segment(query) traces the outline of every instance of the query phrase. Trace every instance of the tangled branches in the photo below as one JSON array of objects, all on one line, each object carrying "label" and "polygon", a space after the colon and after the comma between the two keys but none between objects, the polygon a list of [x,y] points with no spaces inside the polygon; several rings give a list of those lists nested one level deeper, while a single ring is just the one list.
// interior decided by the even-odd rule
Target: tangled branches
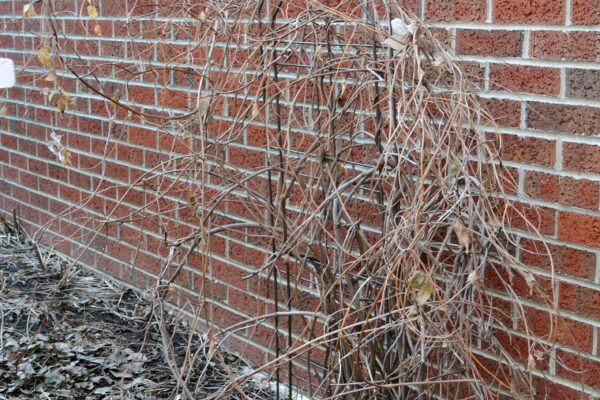
[{"label": "tangled branches", "polygon": [[[503,194],[514,190],[512,178],[502,167],[492,120],[480,106],[468,78],[443,44],[444,35],[415,20],[395,1],[364,0],[333,7],[317,1],[208,1],[175,10],[168,5],[139,6],[127,26],[132,32],[135,20],[144,21],[144,35],[166,39],[157,43],[155,60],[146,63],[133,34],[129,38],[136,65],[110,64],[115,76],[101,76],[103,66],[63,55],[69,37],[59,30],[56,11],[49,4],[47,23],[53,38],[52,50],[66,76],[75,75],[86,91],[111,103],[112,122],[120,119],[152,127],[171,138],[172,154],[139,174],[101,224],[128,223],[160,230],[169,247],[155,284],[158,305],[181,287],[180,278],[193,263],[203,277],[193,304],[205,310],[204,319],[211,321],[213,258],[214,243],[225,236],[237,244],[244,241],[266,257],[246,264],[248,286],[271,297],[256,316],[219,330],[221,341],[266,323],[285,336],[274,335],[274,358],[250,375],[234,379],[215,398],[258,371],[288,372],[289,383],[302,384],[312,395],[330,399],[496,398],[498,392],[525,399],[533,395],[534,354],[544,354],[538,343],[529,340],[524,368],[494,333],[512,322],[513,314],[483,286],[491,276],[508,297],[517,298],[505,276],[521,275],[534,291],[536,282],[514,257],[517,244],[506,227],[518,224],[534,232],[535,228]],[[132,89],[141,77],[159,87],[157,104],[140,105]],[[118,211],[130,194],[144,191],[145,201],[122,216]],[[523,310],[516,306],[518,319],[525,321]]]}]

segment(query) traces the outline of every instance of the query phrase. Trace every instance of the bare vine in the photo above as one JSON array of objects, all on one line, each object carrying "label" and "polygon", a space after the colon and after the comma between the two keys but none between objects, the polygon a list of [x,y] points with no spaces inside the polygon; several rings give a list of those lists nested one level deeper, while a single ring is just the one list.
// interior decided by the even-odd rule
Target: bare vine
[{"label": "bare vine", "polygon": [[[498,392],[525,399],[533,397],[535,362],[546,351],[528,332],[524,310],[515,302],[515,316],[484,287],[490,277],[501,280],[505,296],[518,300],[510,279],[518,274],[535,291],[536,282],[514,255],[519,242],[510,231],[518,219],[522,228],[537,234],[536,227],[506,195],[515,185],[500,161],[500,135],[495,134],[493,120],[481,107],[469,78],[435,32],[405,11],[402,1],[365,0],[333,6],[317,1],[208,1],[200,2],[137,4],[128,16],[127,62],[91,61],[69,50],[70,34],[63,32],[53,0],[36,5],[46,32],[37,55],[54,87],[48,99],[64,114],[74,103],[63,86],[75,78],[82,93],[104,100],[109,121],[106,148],[111,148],[113,127],[124,121],[150,127],[172,140],[173,154],[137,175],[104,217],[88,221],[99,236],[108,225],[123,224],[162,232],[167,250],[154,287],[158,320],[166,302],[183,296],[206,321],[215,344],[266,323],[285,336],[275,335],[273,358],[247,375],[234,378],[212,398],[240,388],[240,383],[259,372],[272,373],[279,383],[287,371],[288,383],[304,387],[311,396],[329,399],[497,398]],[[231,326],[219,327],[211,323],[213,243],[225,234],[263,249],[264,259],[256,260],[245,278],[271,297],[270,310]],[[160,103],[141,105],[131,96],[133,87],[149,80],[169,97],[189,93],[190,100],[177,108],[162,108]],[[495,334],[516,317],[529,337],[524,366]],[[192,297],[178,283],[194,256],[203,280]],[[148,37],[158,37],[157,58],[147,62],[138,43],[140,25]],[[103,17],[89,0],[83,23],[91,36],[99,34],[96,22]],[[172,369],[182,384],[184,398],[193,398],[193,384],[172,359]],[[121,210],[132,194],[144,194],[144,203]],[[57,153],[70,160],[70,152],[57,141]],[[93,195],[101,195],[112,186],[103,182]],[[112,157],[108,151],[99,168],[105,173],[105,162]]]}]

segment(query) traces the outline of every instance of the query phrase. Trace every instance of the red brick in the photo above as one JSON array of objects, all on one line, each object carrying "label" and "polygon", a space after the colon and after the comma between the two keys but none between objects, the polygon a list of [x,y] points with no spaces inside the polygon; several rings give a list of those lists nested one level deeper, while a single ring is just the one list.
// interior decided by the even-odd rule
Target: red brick
[{"label": "red brick", "polygon": [[495,23],[542,24],[561,24],[565,22],[565,2],[560,0],[494,0],[493,19]]},{"label": "red brick", "polygon": [[122,2],[105,1],[101,3],[100,14],[103,16],[126,16],[126,3]]},{"label": "red brick", "polygon": [[559,302],[558,304],[561,310],[565,310],[600,321],[600,290],[581,286],[572,283],[561,281],[559,291]]},{"label": "red brick", "polygon": [[461,29],[457,31],[456,37],[457,45],[456,44],[457,53],[461,55],[476,55],[498,57],[516,57],[522,55],[523,35],[521,31],[504,31],[482,30],[471,30]]},{"label": "red brick", "polygon": [[560,177],[555,175],[533,171],[527,171],[525,177],[525,185],[524,190],[526,194],[534,198],[588,209],[597,209],[600,204],[598,182],[584,179],[576,179],[568,177]]},{"label": "red brick", "polygon": [[241,148],[230,146],[228,149],[228,160],[230,164],[239,167],[251,169],[259,169],[264,167],[265,163],[265,154],[259,151]]},{"label": "red brick", "polygon": [[228,294],[228,302],[229,306],[233,308],[237,311],[241,312],[249,316],[253,316],[260,315],[264,313],[264,302],[257,297],[256,295],[245,290],[239,290],[229,286],[227,290]]},{"label": "red brick", "polygon": [[576,134],[594,135],[600,132],[600,108],[576,106],[535,102],[528,103],[527,118],[527,126],[534,129],[557,132]]},{"label": "red brick", "polygon": [[138,85],[134,85],[130,84],[127,88],[128,96],[128,100],[132,102],[144,104],[155,104],[155,88],[151,87]]},{"label": "red brick", "polygon": [[598,217],[570,212],[559,211],[558,216],[558,238],[565,241],[579,243],[593,246],[600,247],[600,217]]},{"label": "red brick", "polygon": [[158,148],[166,152],[173,153],[184,154],[188,154],[190,149],[189,148],[187,139],[182,137],[178,137],[172,134],[168,133],[160,133],[158,140]]},{"label": "red brick", "polygon": [[555,142],[550,140],[528,137],[522,137],[511,135],[503,135],[502,139],[501,156],[504,160],[522,163],[541,165],[549,167],[554,166],[556,157],[555,151]]},{"label": "red brick", "polygon": [[563,167],[568,170],[595,173],[600,173],[600,146],[578,143],[567,143],[563,143]]},{"label": "red brick", "polygon": [[143,165],[143,150],[138,148],[126,145],[119,143],[117,146],[117,156],[118,160],[139,165]]},{"label": "red brick", "polygon": [[130,169],[129,167],[112,162],[106,162],[106,177],[110,177],[125,183],[129,183],[129,175]]},{"label": "red brick", "polygon": [[466,79],[473,85],[482,89],[485,81],[485,69],[483,65],[479,63],[473,62],[463,62],[458,63]]},{"label": "red brick", "polygon": [[556,362],[557,375],[568,379],[572,381],[581,383],[589,386],[595,389],[600,389],[600,379],[597,378],[600,376],[600,362],[585,357],[585,355],[578,355],[559,350],[557,353],[557,364]]},{"label": "red brick", "polygon": [[229,257],[235,260],[250,266],[257,267],[261,267],[265,258],[265,254],[258,250],[235,242],[230,242],[229,247]]},{"label": "red brick", "polygon": [[211,263],[212,272],[211,276],[212,276],[229,285],[232,285],[242,289],[246,289],[248,280],[243,278],[248,276],[248,272],[236,266],[226,263],[215,260],[212,260]]},{"label": "red brick", "polygon": [[[275,329],[264,325],[256,325],[248,329],[247,337],[252,341],[260,344],[268,348],[275,349],[275,336],[276,334]],[[286,337],[281,330],[278,335],[279,343],[283,345],[286,341]]]},{"label": "red brick", "polygon": [[65,185],[59,184],[59,197],[62,199],[69,201],[74,204],[76,204],[80,202],[81,198],[81,194],[79,190],[70,187]]},{"label": "red brick", "polygon": [[550,60],[559,60],[564,59],[572,61],[587,61],[589,62],[598,61],[600,55],[598,45],[599,35],[595,32],[575,31],[571,32],[549,31],[532,31],[530,38],[530,57],[534,58]]},{"label": "red brick", "polygon": [[184,109],[189,108],[189,100],[190,96],[188,92],[182,90],[165,89],[158,91],[157,96],[158,104],[165,107]]},{"label": "red brick", "polygon": [[485,21],[487,12],[487,0],[426,0],[425,7],[425,19],[432,21],[457,21],[480,22]]},{"label": "red brick", "polygon": [[[566,94],[568,97],[581,98],[596,100],[600,99],[600,70],[570,69],[568,69],[566,75]],[[600,111],[600,109],[596,109],[596,111]]]},{"label": "red brick", "polygon": [[[528,307],[525,307],[525,316],[527,323],[527,327],[534,336],[543,338],[551,342],[564,345],[580,351],[591,352],[593,341],[593,327],[588,324],[583,323],[564,317],[549,313],[545,311]],[[518,328],[523,331],[526,329],[521,321]]]},{"label": "red brick", "polygon": [[[83,198],[87,210],[100,212],[117,206],[116,197],[125,194],[127,184],[141,175],[143,170],[125,166],[122,161],[152,167],[171,156],[171,151],[187,154],[200,147],[187,148],[187,141],[164,135],[145,128],[127,127],[131,122],[149,128],[153,122],[118,111],[114,116],[127,124],[106,123],[106,102],[79,98],[72,107],[80,116],[56,118],[56,112],[38,108],[45,101],[40,90],[19,87],[7,93],[7,108],[11,114],[37,120],[30,124],[0,119],[1,129],[13,132],[8,136],[1,133],[0,191],[15,198],[0,198],[0,206],[22,205],[28,222],[41,223],[67,208],[65,201]],[[124,224],[107,239],[92,244],[93,256],[83,261],[142,286],[152,278],[140,271],[156,273],[168,248],[159,237],[157,222],[170,232],[170,238],[190,232],[191,213],[181,203],[176,225],[172,203],[161,198],[147,212],[163,211],[160,221],[155,215],[131,221],[138,228],[144,228],[143,237]],[[598,182],[529,171],[528,164],[555,168],[555,140],[506,135],[502,149],[503,160],[518,163],[506,176],[525,174],[525,192],[536,199],[566,206],[598,210]],[[402,3],[416,13],[423,2],[428,21],[485,22],[490,4],[495,22],[532,25],[563,24],[565,15],[563,0],[408,0]],[[273,296],[273,285],[256,286],[259,279],[243,280],[244,271],[233,265],[213,261],[210,277],[201,274],[208,260],[205,253],[189,260],[192,271],[177,282],[199,291],[206,289],[210,299],[230,303],[209,305],[216,324],[225,327],[244,319],[234,308],[252,315],[265,306],[260,296]],[[596,277],[596,252],[570,248],[568,241],[597,247],[600,235],[595,218],[577,213],[562,212],[556,233],[555,208],[529,208],[520,203],[515,206],[545,232],[565,242],[549,246],[556,274],[593,282]],[[519,128],[522,122],[535,131],[596,136],[600,133],[600,114],[595,108],[531,102],[526,121],[521,121],[522,101],[482,99],[480,104],[493,115],[499,127]],[[155,89],[140,82],[165,84],[157,88],[160,104],[186,108],[188,94],[175,88],[196,87],[198,80],[186,71],[169,74],[165,68],[148,67],[142,76],[131,62],[100,66],[97,71],[108,78],[115,68],[115,79],[131,80],[131,96],[142,104],[154,104]],[[95,54],[152,57],[153,44],[137,42],[120,47],[110,38],[111,24],[119,35],[162,39],[171,25],[165,22],[129,23],[118,20],[101,21],[105,38],[101,44],[94,38],[63,43],[71,53],[77,45],[93,68]],[[530,58],[559,61],[600,62],[599,34],[591,31],[538,31],[534,28],[530,33]],[[211,156],[221,157],[244,169],[259,169],[264,167],[264,147],[268,142],[261,126],[249,127],[241,134],[233,122],[210,120],[209,137],[233,140],[227,150],[210,146]],[[522,57],[524,31],[490,25],[490,29],[456,28],[456,53],[490,58]],[[500,60],[490,68],[491,89],[554,96],[558,95],[557,69],[508,65]],[[269,241],[261,230],[240,230],[212,238],[207,251],[256,267],[261,267],[268,252]],[[591,351],[592,325],[568,319],[560,318],[551,338],[547,314],[526,309],[533,333],[585,352]],[[599,147],[568,142],[563,136],[563,169],[600,174]],[[597,294],[587,289],[561,282],[561,308],[595,319],[600,307]],[[76,129],[89,135],[65,135],[68,148],[85,150],[84,154],[74,154],[74,168],[60,166],[46,148],[47,128],[38,124]],[[226,344],[241,350],[258,364],[271,357],[256,342],[271,346],[273,330],[263,325],[255,331],[245,330]],[[599,73],[587,70],[567,69],[567,97],[596,100],[600,99]],[[539,241],[521,240],[521,261],[535,270],[551,270],[550,258],[541,252]],[[83,229],[72,221],[90,220],[82,211],[47,233],[69,255],[82,247],[64,240],[55,230],[63,231],[63,237]],[[573,23],[592,23],[600,18],[600,8],[593,0],[573,0]],[[544,380],[535,380],[540,396],[553,399],[580,399],[576,392]],[[250,207],[235,197],[218,211],[255,219],[263,210]],[[210,76],[214,90],[242,88],[241,74],[219,73]],[[91,176],[101,172],[102,155],[106,155],[107,175],[122,180],[123,185],[111,189],[112,183],[100,186],[101,194],[90,198],[89,189],[97,186],[100,180]],[[328,96],[319,96],[315,82],[290,88],[297,101],[314,100],[326,102]],[[460,62],[466,77],[473,85],[483,86],[486,68],[478,62]],[[368,203],[352,201],[347,211],[375,225],[378,211]],[[357,146],[346,153],[354,161],[370,163],[377,155],[376,146]],[[520,363],[526,363],[529,349],[525,340],[517,338],[503,342]],[[494,299],[494,310],[502,322],[511,326],[515,303]],[[129,11],[119,1],[97,3],[101,16],[125,16]],[[545,301],[541,293],[529,294],[527,284],[518,276],[511,284],[517,295],[535,303]],[[288,142],[294,150],[303,151],[315,140],[314,134],[293,132]],[[293,306],[312,310],[321,299],[298,289]],[[134,261],[140,269],[130,276],[127,264],[102,257],[102,251],[127,262],[139,243],[141,250]],[[190,47],[162,44],[158,48],[159,58],[179,59],[177,54]],[[258,64],[256,48],[245,52],[233,51],[239,66]],[[19,82],[31,87],[51,85],[43,82],[44,74],[21,74]],[[197,26],[182,24],[173,37],[185,41],[197,33]],[[129,191],[124,200],[141,206],[145,196],[141,189]],[[351,12],[359,3],[325,0],[326,5]],[[76,21],[63,21],[69,34],[86,35],[86,30]],[[350,114],[340,115],[339,132],[355,131]],[[127,90],[114,83],[103,83],[103,89],[127,99]],[[64,198],[62,202],[14,186],[13,182]],[[303,1],[286,0],[290,15],[298,14],[304,5]],[[247,187],[264,193],[267,187],[264,178],[250,181]],[[510,224],[521,229],[528,228],[514,210],[508,216]],[[0,2],[0,15],[21,11],[9,2]],[[33,39],[16,43],[6,36],[0,44],[32,47]],[[282,108],[284,116],[304,117],[305,110]],[[22,22],[5,19],[6,27],[22,33]],[[276,85],[268,81],[270,95],[287,86],[285,78]],[[246,101],[229,101],[230,111],[244,107],[251,112]],[[170,194],[183,201],[187,190],[177,185]],[[123,204],[112,217],[127,216],[133,209]],[[448,30],[438,29],[432,33],[447,45]],[[305,53],[291,54],[290,62],[305,63]],[[293,193],[295,205],[304,201],[305,193],[297,189]],[[549,279],[539,277],[542,292],[550,292]],[[76,10],[74,0],[63,0],[56,5]],[[204,50],[190,55],[199,63],[208,56]],[[67,79],[59,83],[75,93],[74,80]],[[10,104],[10,99],[27,99],[33,106]],[[292,268],[293,277],[310,278],[307,272]],[[212,221],[217,226],[235,219],[220,216]],[[216,116],[223,114],[223,98],[212,113]],[[137,14],[158,9],[151,5],[138,9]],[[547,371],[547,358],[537,364],[541,370]],[[273,144],[278,134],[270,130],[268,138]],[[220,184],[216,169],[210,183]],[[214,60],[222,60],[224,51],[214,53]],[[302,323],[293,324],[294,333],[300,333]],[[358,102],[372,101],[363,92]],[[24,27],[39,30],[33,20]],[[297,66],[284,66],[288,72],[297,72]],[[353,145],[352,141],[341,140],[340,147]],[[561,376],[575,380],[564,371],[557,367]],[[162,189],[175,181],[164,178]],[[183,296],[174,296],[173,301],[188,301]],[[232,31],[241,37],[243,29],[237,27]],[[499,281],[488,280],[491,286],[500,287]],[[366,131],[374,131],[373,117]],[[28,158],[32,154],[51,163]],[[257,94],[258,83],[248,89]],[[160,0],[161,5],[172,6],[171,2]],[[354,172],[346,169],[344,178]],[[280,298],[286,297],[283,285]],[[16,55],[18,63],[25,57]]]},{"label": "red brick", "polygon": [[572,17],[571,17],[573,24],[578,25],[589,25],[600,24],[600,3],[596,0],[573,0],[572,5]]},{"label": "red brick", "polygon": [[514,203],[508,206],[504,215],[507,223],[509,226],[529,232],[534,232],[538,231],[543,234],[553,234],[555,230],[555,210],[550,208],[535,206],[523,203]]},{"label": "red brick", "polygon": [[536,392],[535,400],[591,400],[592,398],[583,393],[581,390],[577,390],[561,385],[557,382],[553,382],[551,376],[547,379],[541,378],[534,378],[534,384]]},{"label": "red brick", "polygon": [[490,85],[492,90],[519,92],[547,95],[557,95],[560,91],[560,70],[557,68],[551,68],[513,65],[499,64],[492,64],[490,71]]},{"label": "red brick", "polygon": [[481,105],[493,118],[494,123],[499,126],[512,127],[517,127],[520,125],[521,113],[521,103],[517,101],[494,99],[481,99]]},{"label": "red brick", "polygon": [[551,279],[540,275],[533,275],[534,283],[527,282],[523,276],[513,271],[513,276],[510,276],[506,268],[500,266],[496,267],[487,267],[484,282],[485,287],[505,294],[512,293],[516,294],[519,299],[527,299],[541,304],[545,304],[549,303],[553,297],[553,287]]}]

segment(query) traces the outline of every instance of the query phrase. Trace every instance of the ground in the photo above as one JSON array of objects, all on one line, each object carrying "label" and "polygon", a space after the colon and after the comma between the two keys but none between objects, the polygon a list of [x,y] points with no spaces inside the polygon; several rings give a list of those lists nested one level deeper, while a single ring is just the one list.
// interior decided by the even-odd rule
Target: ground
[{"label": "ground", "polygon": [[[169,317],[157,318],[155,308],[135,291],[122,288],[114,282],[84,272],[64,258],[45,249],[37,247],[21,230],[0,220],[0,399],[186,399],[185,394],[173,371],[175,365],[183,370],[180,381],[187,381],[187,388],[194,399],[205,399],[228,382],[228,372],[235,374],[247,367],[240,357],[219,350],[221,356],[207,360],[207,353],[214,353],[202,332],[192,332],[183,324]],[[236,391],[223,398],[272,399],[267,389],[255,380],[243,386],[246,398]],[[173,340],[169,363],[165,357],[163,336],[161,330]],[[181,368],[186,362],[189,368]]]}]

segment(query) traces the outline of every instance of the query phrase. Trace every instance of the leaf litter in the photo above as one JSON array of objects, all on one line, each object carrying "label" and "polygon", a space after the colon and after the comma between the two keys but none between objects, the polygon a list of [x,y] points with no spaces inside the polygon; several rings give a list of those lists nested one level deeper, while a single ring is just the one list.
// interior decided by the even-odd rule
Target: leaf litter
[{"label": "leaf litter", "polygon": [[[26,399],[185,399],[181,387],[165,358],[160,328],[152,316],[152,303],[131,289],[123,289],[113,282],[85,272],[61,256],[34,245],[21,229],[2,220],[0,224],[0,400]],[[212,357],[214,344],[204,334],[193,332],[178,321],[166,321],[173,345],[171,351],[179,365],[192,354],[200,354],[189,368],[188,387],[194,398],[203,399],[223,387],[230,379],[229,373],[238,374],[248,371],[249,366],[236,355],[219,350],[227,366]],[[226,399],[273,399],[268,383],[256,380],[247,382],[238,390],[227,395]]]}]

